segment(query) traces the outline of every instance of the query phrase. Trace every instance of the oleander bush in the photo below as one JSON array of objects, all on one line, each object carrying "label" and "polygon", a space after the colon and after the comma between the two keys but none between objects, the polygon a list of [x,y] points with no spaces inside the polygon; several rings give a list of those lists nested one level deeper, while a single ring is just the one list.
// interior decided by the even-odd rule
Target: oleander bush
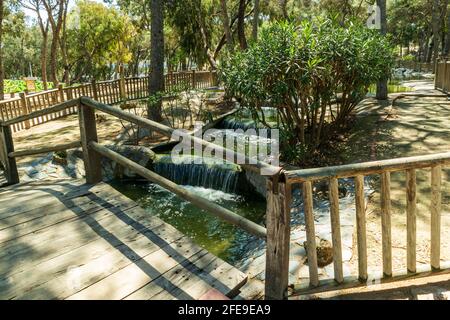
[{"label": "oleander bush", "polygon": [[260,107],[269,105],[277,109],[285,150],[289,152],[306,154],[313,152],[334,132],[346,127],[349,119],[358,103],[365,97],[371,84],[389,76],[394,62],[393,50],[388,40],[375,30],[370,30],[361,24],[351,24],[344,26],[335,23],[329,19],[316,19],[312,21],[305,21],[299,25],[285,22],[271,24],[262,30],[259,39],[250,45],[246,51],[238,52],[228,58],[220,68],[220,78],[224,85],[227,96],[236,98],[241,105],[251,110],[255,120],[269,126]]}]

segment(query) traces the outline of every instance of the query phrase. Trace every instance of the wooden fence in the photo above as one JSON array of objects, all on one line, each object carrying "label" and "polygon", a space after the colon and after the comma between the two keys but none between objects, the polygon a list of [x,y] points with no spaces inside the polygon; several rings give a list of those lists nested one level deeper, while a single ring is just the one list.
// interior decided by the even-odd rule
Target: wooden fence
[{"label": "wooden fence", "polygon": [[433,72],[433,63],[423,63],[415,61],[397,61],[396,65],[399,67],[405,68],[413,70],[420,72]]},{"label": "wooden fence", "polygon": [[[383,280],[392,278],[394,268],[392,260],[391,219],[391,189],[390,178],[392,172],[404,172],[406,176],[406,188],[405,192],[407,200],[406,218],[407,248],[407,268],[397,276],[416,276],[419,272],[416,266],[416,238],[416,205],[417,201],[416,178],[416,170],[430,169],[431,181],[430,206],[429,210],[431,243],[430,244],[430,267],[420,272],[431,271],[437,271],[441,269],[440,259],[441,235],[442,169],[446,166],[450,166],[450,153],[431,155],[370,162],[332,167],[284,172],[287,190],[291,188],[293,184],[302,184],[307,241],[307,248],[309,271],[309,284],[305,286],[309,291],[313,287],[323,286],[317,290],[323,290],[330,282],[319,283],[315,233],[315,225],[313,213],[313,183],[320,180],[328,181],[333,251],[334,277],[332,287],[345,282],[355,283],[360,282],[365,283],[369,278]],[[353,178],[355,185],[355,197],[358,268],[358,278],[351,277],[344,278],[340,226],[338,178]],[[366,220],[364,186],[364,177],[378,174],[381,178],[381,197],[382,265],[379,273],[373,274],[368,274]],[[287,220],[289,213],[287,209],[285,213]],[[290,202],[285,206],[290,209]],[[383,275],[380,279],[379,274]]]},{"label": "wooden fence", "polygon": [[[127,100],[141,99],[148,97],[148,89],[149,77],[133,77],[107,81],[88,83],[70,87],[64,87],[60,86],[56,89],[28,95],[24,93],[20,93],[19,97],[4,101],[0,101],[0,121],[7,121],[30,113],[36,111],[45,109],[57,104],[84,96],[90,97],[100,102],[112,105]],[[165,75],[165,86],[166,92],[182,89],[204,89],[216,85],[216,76],[215,72],[201,71],[184,72],[170,73]],[[30,127],[72,114],[77,113],[77,107],[72,107],[56,113],[48,114],[22,122],[14,124],[11,128],[13,132],[21,131]]]},{"label": "wooden fence", "polygon": [[436,66],[435,83],[435,88],[446,93],[450,93],[450,61],[439,61]]}]

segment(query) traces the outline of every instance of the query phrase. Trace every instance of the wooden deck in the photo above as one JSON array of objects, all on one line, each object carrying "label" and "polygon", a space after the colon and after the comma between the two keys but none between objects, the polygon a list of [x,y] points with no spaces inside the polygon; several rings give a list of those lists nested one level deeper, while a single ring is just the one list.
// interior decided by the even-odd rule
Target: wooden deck
[{"label": "wooden deck", "polygon": [[104,183],[90,186],[79,180],[54,181],[25,183],[0,189],[0,299],[207,299],[211,297],[233,297],[246,282],[247,276],[232,266],[193,243],[189,238],[161,220],[148,214],[134,202]]}]

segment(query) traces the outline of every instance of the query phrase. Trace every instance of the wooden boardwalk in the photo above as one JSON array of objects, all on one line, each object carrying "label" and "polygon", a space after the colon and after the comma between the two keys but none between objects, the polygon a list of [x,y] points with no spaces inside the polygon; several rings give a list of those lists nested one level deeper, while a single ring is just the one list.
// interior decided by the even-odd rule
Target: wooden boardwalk
[{"label": "wooden boardwalk", "polygon": [[232,266],[193,243],[189,238],[161,220],[147,213],[135,203],[106,184],[88,185],[79,180],[60,180],[56,181],[24,183],[0,189],[0,299],[200,299],[232,297],[239,293],[239,288],[247,281],[247,276]]}]

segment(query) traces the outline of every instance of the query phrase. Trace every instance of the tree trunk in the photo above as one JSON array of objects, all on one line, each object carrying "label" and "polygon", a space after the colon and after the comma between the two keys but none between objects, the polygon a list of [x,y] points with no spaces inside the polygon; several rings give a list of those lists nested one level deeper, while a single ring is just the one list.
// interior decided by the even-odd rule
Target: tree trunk
[{"label": "tree trunk", "polygon": [[439,56],[440,40],[440,15],[441,11],[440,0],[433,0],[432,15],[432,20],[433,42],[433,71],[435,71],[436,62],[437,62]]},{"label": "tree trunk", "polygon": [[287,0],[279,0],[280,5],[283,18],[286,19],[288,19],[287,4]]},{"label": "tree trunk", "polygon": [[245,13],[247,2],[246,0],[240,0],[239,2],[238,17],[238,27],[237,25],[238,31],[238,35],[240,47],[243,50],[247,49],[247,43],[245,33]]},{"label": "tree trunk", "polygon": [[[377,5],[380,9],[381,30],[380,31],[382,35],[386,36],[387,32],[387,17],[386,0],[377,0]],[[388,84],[387,86],[388,79],[382,79],[377,83],[377,87],[376,98],[379,100],[386,100],[388,97]]]},{"label": "tree trunk", "polygon": [[43,84],[44,91],[48,90],[47,65],[48,43],[48,41],[49,21],[47,20],[46,24],[44,25],[39,9],[39,5],[36,9],[36,13],[38,17],[38,21],[41,32],[42,37],[41,54],[40,60],[41,64],[41,76]]},{"label": "tree trunk", "polygon": [[57,11],[55,15],[55,7],[53,7],[53,3],[48,0],[41,0],[46,10],[47,14],[52,30],[52,41],[50,49],[50,77],[53,82],[55,87],[59,84],[57,73],[58,73],[58,65],[57,61],[58,55],[58,51],[60,44],[60,35],[63,24],[65,9],[68,3],[68,0],[58,0]]},{"label": "tree trunk", "polygon": [[233,42],[231,30],[229,17],[227,8],[227,4],[226,0],[221,0],[222,20],[223,21],[224,33],[225,33],[227,46],[230,52],[234,51],[233,50]]},{"label": "tree trunk", "polygon": [[[156,95],[164,92],[164,5],[162,0],[151,0],[151,69],[149,85],[149,96]],[[148,105],[148,117],[153,120],[158,122],[162,122],[162,101],[160,97],[153,103]]]},{"label": "tree trunk", "polygon": [[260,4],[259,0],[254,0],[254,14],[253,23],[252,36],[253,40],[257,41],[258,32],[259,20],[260,8]]},{"label": "tree trunk", "polygon": [[444,56],[448,57],[450,52],[450,13],[448,13],[447,16],[447,32],[445,44]]},{"label": "tree trunk", "polygon": [[4,100],[4,77],[3,58],[3,27],[4,7],[4,0],[0,0],[0,100]]},{"label": "tree trunk", "polygon": [[[41,74],[43,85],[44,91],[48,90],[47,65],[47,61],[48,47],[47,49],[48,43],[48,34],[43,34],[42,46],[41,48],[42,52],[41,53]],[[47,24],[47,28],[48,30],[48,26]]]}]

